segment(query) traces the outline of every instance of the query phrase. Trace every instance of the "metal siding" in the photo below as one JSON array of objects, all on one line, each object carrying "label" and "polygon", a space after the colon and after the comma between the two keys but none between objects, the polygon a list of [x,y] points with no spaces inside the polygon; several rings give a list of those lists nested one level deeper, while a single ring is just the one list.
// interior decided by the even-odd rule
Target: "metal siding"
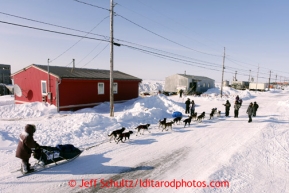
[{"label": "metal siding", "polygon": [[[82,108],[91,107],[96,105],[96,103],[106,102],[110,102],[110,85],[109,80],[90,80],[62,79],[61,83],[59,86],[60,93],[59,97],[60,97],[60,110],[74,110]],[[129,100],[138,97],[138,87],[139,81],[113,81],[118,83],[118,93],[114,95],[114,102],[125,100]],[[98,93],[98,83],[104,83],[104,94],[100,95]],[[67,108],[63,109],[62,107],[69,106],[72,105],[84,105],[81,107],[76,107],[67,109]]]},{"label": "metal siding", "polygon": [[181,76],[177,74],[170,76],[165,78],[165,91],[170,92],[177,92],[177,87],[187,87],[188,89],[188,81],[186,77]]},{"label": "metal siding", "polygon": [[[61,83],[59,86],[59,106],[65,106],[72,105],[87,104],[100,102],[109,101],[109,81],[107,80],[101,80],[97,81],[93,80],[86,80],[66,79],[62,79]],[[104,94],[99,96],[98,91],[98,83],[100,82],[104,83]]]},{"label": "metal siding", "polygon": [[177,83],[176,87],[186,87],[187,90],[188,88],[188,78],[178,75],[177,78],[178,76],[178,85]]},{"label": "metal siding", "polygon": [[[22,95],[23,96],[19,97],[15,95],[15,100],[19,101],[16,103],[35,102],[42,102],[41,85],[41,80],[43,80],[47,82],[47,87],[48,85],[48,74],[33,67],[32,67],[25,70],[24,70],[20,73],[18,73],[13,76],[14,84],[18,84],[22,91]],[[56,78],[51,76],[50,77],[50,89],[48,89],[52,94],[51,93],[52,98],[51,103],[56,106],[56,87],[55,82],[56,84]]]},{"label": "metal siding", "polygon": [[127,100],[131,99],[136,98],[139,96],[139,92],[138,90],[139,86],[139,82],[133,81],[117,81],[118,85],[118,93],[114,95],[115,102],[116,101]]}]

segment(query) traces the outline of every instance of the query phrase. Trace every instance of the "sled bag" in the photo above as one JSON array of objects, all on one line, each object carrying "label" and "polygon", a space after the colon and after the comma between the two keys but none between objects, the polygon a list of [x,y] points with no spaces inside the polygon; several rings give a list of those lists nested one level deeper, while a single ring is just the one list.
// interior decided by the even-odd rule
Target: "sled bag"
[{"label": "sled bag", "polygon": [[175,112],[173,112],[172,117],[176,118],[177,117],[182,117],[182,113],[177,111]]}]

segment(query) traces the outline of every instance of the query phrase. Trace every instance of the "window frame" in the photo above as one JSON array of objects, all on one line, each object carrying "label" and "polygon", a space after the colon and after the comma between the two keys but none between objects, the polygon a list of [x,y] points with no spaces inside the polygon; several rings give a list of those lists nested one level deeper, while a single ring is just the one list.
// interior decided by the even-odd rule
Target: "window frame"
[{"label": "window frame", "polygon": [[118,94],[118,83],[114,82],[113,85],[113,92],[114,94]]},{"label": "window frame", "polygon": [[[48,92],[47,85],[47,81],[43,80],[41,80],[41,92],[42,96],[47,96]],[[43,88],[44,90],[43,84],[44,82],[45,84],[45,92],[42,91],[44,91]]]},{"label": "window frame", "polygon": [[[105,93],[104,87],[105,86],[103,82],[99,82],[98,85],[98,94],[101,95]],[[100,85],[104,86],[102,88],[102,90],[100,89]],[[101,90],[102,92],[100,92]]]}]

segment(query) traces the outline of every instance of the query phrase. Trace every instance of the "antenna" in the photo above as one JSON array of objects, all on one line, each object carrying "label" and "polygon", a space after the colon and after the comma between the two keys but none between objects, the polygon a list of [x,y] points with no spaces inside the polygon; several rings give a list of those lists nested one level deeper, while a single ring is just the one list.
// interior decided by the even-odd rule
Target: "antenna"
[{"label": "antenna", "polygon": [[16,96],[21,97],[22,95],[22,91],[20,87],[16,84],[14,86],[14,92]]}]

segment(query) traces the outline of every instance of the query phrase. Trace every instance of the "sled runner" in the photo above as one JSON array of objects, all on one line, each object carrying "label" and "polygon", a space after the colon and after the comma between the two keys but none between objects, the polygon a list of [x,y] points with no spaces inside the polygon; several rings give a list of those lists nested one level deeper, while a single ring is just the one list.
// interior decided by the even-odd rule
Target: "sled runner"
[{"label": "sled runner", "polygon": [[40,148],[33,151],[33,157],[38,160],[32,167],[34,170],[17,177],[18,178],[20,178],[34,173],[37,172],[57,166],[71,161],[78,157],[78,156],[84,151],[77,148],[70,144],[65,144],[67,145],[57,145],[56,147],[44,146],[40,146]]}]

